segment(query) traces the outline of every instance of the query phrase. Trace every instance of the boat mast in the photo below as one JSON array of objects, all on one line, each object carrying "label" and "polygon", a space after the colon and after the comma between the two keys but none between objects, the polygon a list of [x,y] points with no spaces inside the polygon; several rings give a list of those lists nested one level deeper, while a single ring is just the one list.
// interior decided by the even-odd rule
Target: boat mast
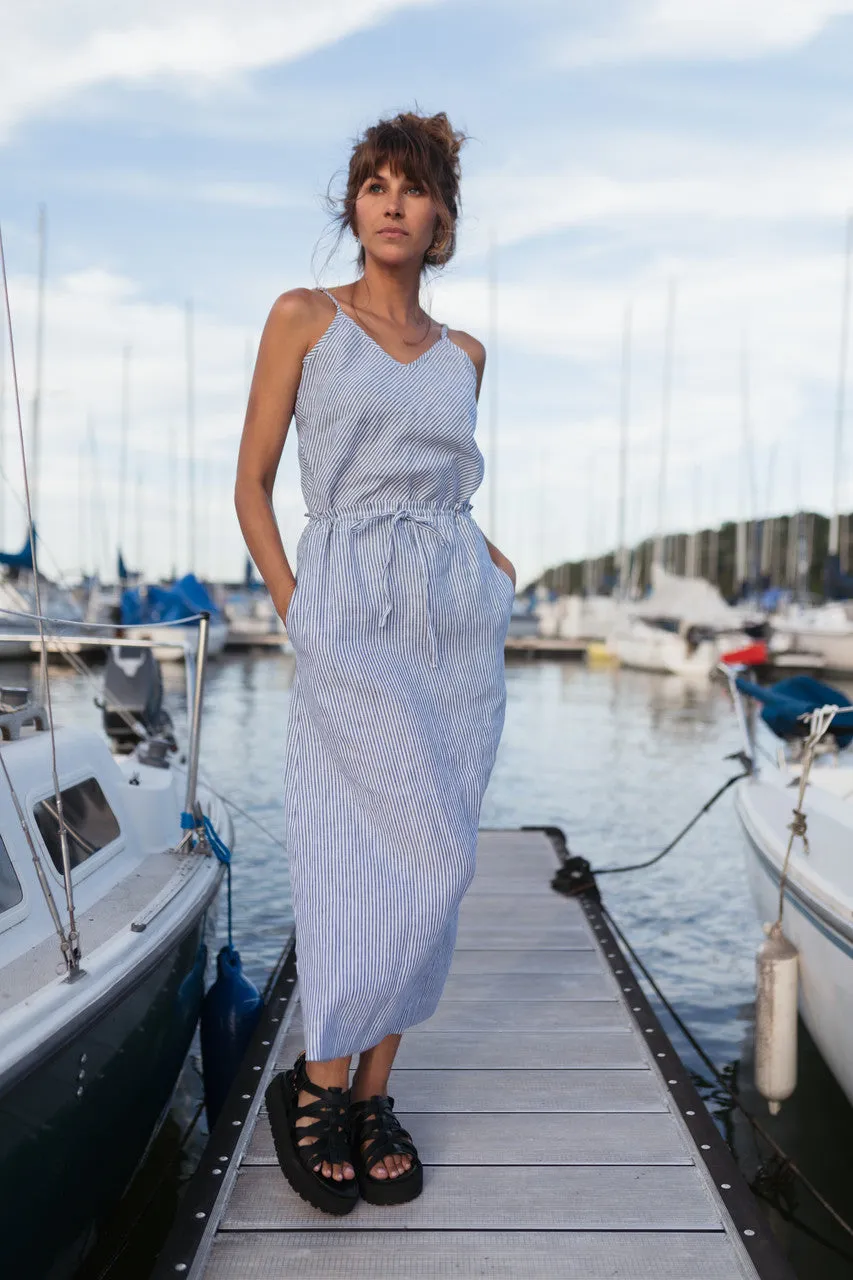
[{"label": "boat mast", "polygon": [[117,533],[117,544],[119,553],[124,555],[126,551],[124,544],[124,522],[126,506],[127,458],[127,449],[129,429],[130,368],[131,347],[126,345],[123,349],[122,360],[122,381],[120,437],[119,499]]},{"label": "boat mast", "polygon": [[44,305],[46,270],[46,252],[47,224],[46,205],[40,204],[38,216],[38,281],[34,387],[32,403],[31,442],[31,505],[33,526],[38,530],[38,506],[40,450],[40,431],[44,334]]},{"label": "boat mast", "polygon": [[627,459],[630,404],[632,305],[629,301],[624,308],[620,392],[620,431],[618,465],[617,543],[618,549],[617,594],[620,599],[625,599],[628,584],[626,534],[627,470]]},{"label": "boat mast", "polygon": [[493,226],[490,231],[488,265],[489,359],[491,365],[489,407],[489,455],[490,473],[488,491],[488,513],[489,531],[493,542],[497,542],[497,474],[498,386],[498,278],[497,249]]},{"label": "boat mast", "polygon": [[[843,281],[841,327],[835,421],[835,443],[833,473],[833,505],[829,536],[829,555],[838,556],[840,549],[840,514],[842,469],[843,465],[843,440],[846,404],[846,386],[849,343],[851,279],[851,259],[853,255],[853,211],[847,217],[845,244],[845,257]],[[844,565],[841,571],[847,571]]]},{"label": "boat mast", "polygon": [[[3,334],[0,340],[0,474],[5,474],[5,420],[6,398],[6,339],[4,326]],[[5,546],[5,485],[0,485],[0,546]]]},{"label": "boat mast", "polygon": [[169,485],[170,503],[170,539],[171,561],[171,581],[177,580],[177,546],[178,540],[177,517],[177,443],[176,434],[173,428],[173,423],[169,423],[169,443],[170,465]]},{"label": "boat mast", "polygon": [[192,300],[186,302],[185,330],[186,350],[186,417],[187,451],[188,523],[188,572],[194,572],[196,563],[195,530],[195,470],[194,447],[195,419],[194,388],[194,317]]},{"label": "boat mast", "polygon": [[665,533],[664,528],[666,496],[666,486],[671,409],[676,301],[676,284],[673,279],[669,284],[667,298],[663,374],[661,432],[658,489],[657,516],[657,531],[654,544],[653,562],[665,567]]},{"label": "boat mast", "polygon": [[755,563],[755,521],[757,513],[757,500],[754,451],[752,436],[750,397],[750,364],[748,347],[744,336],[741,353],[740,368],[740,380],[743,452],[748,490],[747,498],[752,517],[737,523],[738,569],[736,586],[753,585],[757,577],[757,567]]},{"label": "boat mast", "polygon": [[[95,430],[92,414],[87,415],[87,429],[92,470],[92,485],[94,496],[94,507],[100,518],[100,534],[102,546],[101,552],[103,569],[99,575],[102,581],[109,578],[110,565],[114,563],[111,552],[105,505],[103,499]],[[96,540],[93,528],[91,534],[92,545],[93,567],[96,562]]]},{"label": "boat mast", "polygon": [[141,460],[137,460],[136,466],[135,491],[136,537],[135,557],[136,563],[135,568],[138,575],[143,573],[144,544],[143,531],[142,473]]}]

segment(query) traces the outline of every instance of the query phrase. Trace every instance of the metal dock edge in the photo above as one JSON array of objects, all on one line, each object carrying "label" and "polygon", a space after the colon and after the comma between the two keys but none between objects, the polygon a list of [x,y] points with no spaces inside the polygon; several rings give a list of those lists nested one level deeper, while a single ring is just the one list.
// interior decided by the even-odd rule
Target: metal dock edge
[{"label": "metal dock edge", "polygon": [[257,1034],[159,1259],[153,1280],[187,1276],[192,1280],[358,1280],[380,1276],[592,1280],[795,1280],[793,1271],[616,941],[593,895],[567,900],[549,888],[557,859],[566,856],[564,836],[556,827],[480,831],[477,876],[462,906],[454,964],[435,1017],[405,1034],[392,1080],[397,1110],[418,1145],[426,1172],[422,1197],[395,1209],[359,1204],[352,1214],[336,1220],[313,1210],[291,1191],[277,1165],[262,1100],[266,1083],[302,1046],[293,948],[281,969]]}]

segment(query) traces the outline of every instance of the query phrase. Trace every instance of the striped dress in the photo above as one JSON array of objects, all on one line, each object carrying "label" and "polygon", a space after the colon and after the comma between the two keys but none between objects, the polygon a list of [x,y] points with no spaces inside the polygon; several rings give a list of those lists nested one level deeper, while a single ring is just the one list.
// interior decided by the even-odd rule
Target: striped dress
[{"label": "striped dress", "polygon": [[468,355],[441,330],[441,337],[414,361],[404,364],[386,353],[325,289],[337,308],[330,325],[305,357],[294,412],[302,490],[309,517],[296,546],[296,584],[286,621],[296,660],[285,755],[285,819],[296,930],[297,963],[308,1061],[354,1054],[431,1016],[439,1000],[451,961],[461,900],[473,877],[481,801],[494,763],[505,715],[504,645],[514,594],[511,578],[494,564],[471,512],[471,497],[483,478],[483,458],[476,444],[476,370]]}]

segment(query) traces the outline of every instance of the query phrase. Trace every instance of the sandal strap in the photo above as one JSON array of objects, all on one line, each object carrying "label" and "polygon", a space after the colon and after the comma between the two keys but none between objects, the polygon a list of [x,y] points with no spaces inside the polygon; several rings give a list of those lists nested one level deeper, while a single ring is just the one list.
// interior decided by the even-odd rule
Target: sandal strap
[{"label": "sandal strap", "polygon": [[[315,1084],[307,1075],[304,1054],[301,1054],[294,1065],[292,1076],[293,1100],[292,1114],[294,1121],[311,1117],[311,1124],[292,1125],[301,1160],[314,1170],[325,1162],[331,1164],[352,1163],[349,1105],[349,1091],[338,1087],[323,1088]],[[315,1095],[316,1100],[302,1105],[297,1104],[299,1092],[307,1092]],[[302,1144],[304,1138],[311,1138],[310,1143]]]},{"label": "sandal strap", "polygon": [[394,1098],[376,1095],[372,1098],[353,1103],[350,1108],[352,1118],[353,1140],[361,1152],[361,1159],[367,1168],[371,1168],[389,1155],[409,1155],[414,1162],[419,1157],[411,1136],[402,1126],[393,1111]]}]

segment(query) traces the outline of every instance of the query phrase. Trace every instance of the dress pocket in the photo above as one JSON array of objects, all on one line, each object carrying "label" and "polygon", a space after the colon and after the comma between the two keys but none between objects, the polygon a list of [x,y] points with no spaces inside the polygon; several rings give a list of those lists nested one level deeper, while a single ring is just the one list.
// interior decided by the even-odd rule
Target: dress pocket
[{"label": "dress pocket", "polygon": [[297,578],[297,582],[291,595],[286,612],[284,623],[285,628],[289,636],[293,620],[294,609],[299,591],[299,583]]}]

